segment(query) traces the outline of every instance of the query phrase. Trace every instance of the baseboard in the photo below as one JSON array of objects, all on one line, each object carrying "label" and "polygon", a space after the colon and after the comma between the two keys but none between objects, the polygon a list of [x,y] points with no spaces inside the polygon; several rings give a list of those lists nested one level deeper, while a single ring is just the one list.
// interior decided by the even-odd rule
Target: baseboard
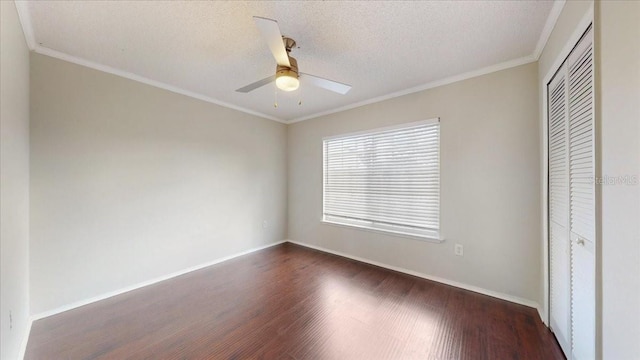
[{"label": "baseboard", "polygon": [[21,360],[24,356],[31,328],[33,321],[48,317],[121,294],[147,286],[226,261],[287,242],[301,246],[362,262],[437,282],[467,290],[515,303],[537,309],[539,316],[546,325],[544,313],[538,303],[530,300],[450,280],[379,262],[313,245],[299,242],[292,240],[284,240],[278,242],[254,248],[192,267],[172,273],[150,280],[107,293],[94,297],[76,302],[50,310],[36,314],[31,316],[21,349]]},{"label": "baseboard", "polygon": [[546,313],[542,307],[538,305],[537,309],[541,320],[545,326],[549,327],[549,325],[547,321],[547,317]]},{"label": "baseboard", "polygon": [[285,240],[254,248],[238,253],[188,268],[130,286],[83,300],[79,301],[37,314],[31,315],[31,320],[34,321],[54,315],[96,302],[134,290],[147,286],[201,269],[217,264],[245,255],[284,243],[286,240]]},{"label": "baseboard", "polygon": [[18,357],[19,355],[18,359],[24,359],[26,352],[28,342],[32,325],[34,319],[30,318],[28,320],[27,329],[26,327],[25,332],[23,335],[20,347]]},{"label": "baseboard", "polygon": [[287,242],[309,248],[347,258],[388,269],[422,278],[463,289],[522,305],[536,309],[540,315],[541,311],[538,303],[530,300],[490,290],[471,285],[458,282],[426,274],[403,268],[390,265],[340,252],[317,246],[286,239]]}]

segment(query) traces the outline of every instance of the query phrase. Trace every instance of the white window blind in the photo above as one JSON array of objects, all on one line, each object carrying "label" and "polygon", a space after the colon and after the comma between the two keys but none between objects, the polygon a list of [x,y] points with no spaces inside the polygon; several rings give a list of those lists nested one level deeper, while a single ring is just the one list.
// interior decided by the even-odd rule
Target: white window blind
[{"label": "white window blind", "polygon": [[439,145],[440,141],[440,128],[438,118],[391,128],[387,128],[329,138],[323,140],[324,162],[324,221],[329,222],[434,239],[439,239],[440,183]]}]

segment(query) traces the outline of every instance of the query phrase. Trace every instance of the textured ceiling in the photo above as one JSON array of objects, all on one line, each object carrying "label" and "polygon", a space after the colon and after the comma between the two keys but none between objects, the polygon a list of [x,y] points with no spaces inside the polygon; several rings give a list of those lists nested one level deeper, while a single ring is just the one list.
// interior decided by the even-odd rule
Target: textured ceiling
[{"label": "textured ceiling", "polygon": [[[92,65],[132,74],[219,102],[285,121],[295,120],[355,104],[501,63],[534,61],[536,49],[552,9],[553,1],[418,1],[334,2],[296,1],[289,2],[103,1],[32,1],[20,4],[24,27],[26,17],[35,50]],[[277,92],[279,107],[274,108],[275,86],[269,85],[247,94],[237,93],[235,89],[273,74],[275,62],[252,19],[254,15],[278,20],[282,33],[295,39],[300,47],[293,51],[301,71],[353,85],[353,89],[345,96],[302,84],[300,90],[291,93]]]}]

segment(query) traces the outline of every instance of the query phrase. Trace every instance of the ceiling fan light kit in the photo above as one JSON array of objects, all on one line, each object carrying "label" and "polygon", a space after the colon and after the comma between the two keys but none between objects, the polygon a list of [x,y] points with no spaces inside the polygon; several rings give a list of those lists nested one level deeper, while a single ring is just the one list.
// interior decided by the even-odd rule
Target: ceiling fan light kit
[{"label": "ceiling fan light kit", "polygon": [[[284,91],[292,91],[297,90],[300,84],[297,63],[296,59],[290,56],[288,57],[290,66],[277,65],[276,70],[276,86],[280,89]],[[288,38],[284,38],[285,43]],[[288,46],[286,50],[290,49]]]},{"label": "ceiling fan light kit", "polygon": [[293,91],[299,89],[299,80],[297,74],[290,70],[282,70],[277,73],[276,78],[276,85],[280,90],[287,91]]},{"label": "ceiling fan light kit", "polygon": [[278,89],[289,92],[299,89],[300,83],[300,76],[304,78],[305,83],[326,89],[336,93],[344,95],[351,89],[352,86],[308,74],[299,73],[298,66],[296,59],[290,56],[291,49],[295,47],[296,43],[293,39],[282,36],[277,21],[270,19],[254,16],[254,20],[257,26],[267,43],[277,63],[275,75],[263,79],[243,87],[236,90],[236,92],[248,93],[274,81]]}]

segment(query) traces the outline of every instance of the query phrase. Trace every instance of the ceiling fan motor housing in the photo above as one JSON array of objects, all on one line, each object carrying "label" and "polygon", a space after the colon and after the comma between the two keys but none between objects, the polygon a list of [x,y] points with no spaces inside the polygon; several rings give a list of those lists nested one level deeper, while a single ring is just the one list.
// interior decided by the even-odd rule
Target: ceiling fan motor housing
[{"label": "ceiling fan motor housing", "polygon": [[288,54],[290,52],[292,51],[290,50],[296,46],[296,44],[295,40],[285,36],[282,37],[283,43]]},{"label": "ceiling fan motor housing", "polygon": [[289,55],[289,58],[290,66],[277,65],[276,70],[276,77],[284,76],[295,77],[293,78],[298,78],[298,67],[297,60]]}]

